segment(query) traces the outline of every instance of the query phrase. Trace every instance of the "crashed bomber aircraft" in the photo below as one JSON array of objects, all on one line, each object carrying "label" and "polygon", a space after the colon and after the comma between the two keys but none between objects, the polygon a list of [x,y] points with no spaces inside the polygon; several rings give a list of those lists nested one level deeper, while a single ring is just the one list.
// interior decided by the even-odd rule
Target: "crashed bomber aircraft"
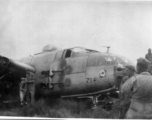
[{"label": "crashed bomber aircraft", "polygon": [[[21,77],[25,77],[25,71],[28,70],[35,73],[36,77],[36,97],[41,96],[46,96],[51,97],[55,96],[66,97],[84,97],[91,96],[94,103],[96,102],[97,96],[116,90],[115,87],[115,79],[117,79],[115,74],[118,69],[115,69],[118,64],[123,66],[127,64],[133,64],[129,60],[123,57],[109,53],[108,51],[104,53],[94,50],[78,47],[71,48],[59,50],[55,47],[51,45],[48,45],[43,48],[42,52],[22,59],[18,61],[13,60],[5,57],[0,56],[0,92],[1,97],[5,97],[5,95],[10,94],[16,96],[18,95],[20,79]],[[49,89],[47,86],[49,77],[49,73],[50,69],[54,69],[53,70],[54,75],[52,79],[52,83],[53,88]]]}]

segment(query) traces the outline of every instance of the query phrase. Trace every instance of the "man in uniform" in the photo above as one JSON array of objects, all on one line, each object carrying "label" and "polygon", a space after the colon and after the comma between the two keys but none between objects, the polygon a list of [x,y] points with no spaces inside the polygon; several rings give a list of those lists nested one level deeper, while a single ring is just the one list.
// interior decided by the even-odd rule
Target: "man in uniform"
[{"label": "man in uniform", "polygon": [[151,62],[152,64],[152,56],[151,49],[149,47],[148,52],[145,56],[145,58]]},{"label": "man in uniform", "polygon": [[145,56],[146,59],[149,60],[149,66],[148,64],[149,68],[148,66],[148,71],[152,76],[152,56],[151,49],[149,47],[148,52]]},{"label": "man in uniform", "polygon": [[124,83],[130,78],[135,75],[135,70],[134,66],[130,65],[126,65],[125,67],[125,71],[126,75],[122,80],[120,86],[120,91],[119,89],[120,94],[119,98],[120,96],[120,114],[119,118],[121,119],[125,118],[126,113],[128,110],[130,103],[130,95],[128,94],[122,94],[121,92],[121,88]]},{"label": "man in uniform", "polygon": [[20,92],[19,90],[20,93],[20,97],[21,105],[27,104],[26,94],[27,92],[27,83],[26,85],[27,79],[25,78],[21,78],[21,82],[19,86],[20,86],[20,90],[19,88]]},{"label": "man in uniform", "polygon": [[152,77],[148,71],[148,61],[146,59],[142,58],[141,58],[137,60],[137,72],[140,74],[132,77],[128,80],[122,85],[121,92],[125,94],[131,94],[131,101],[129,109],[127,112],[126,117],[128,119],[152,119]]},{"label": "man in uniform", "polygon": [[117,88],[120,89],[120,85],[123,77],[127,75],[125,69],[125,67],[121,65],[120,66],[119,64],[115,66],[114,69],[114,74],[116,78],[116,82],[115,80],[116,84],[115,82]]},{"label": "man in uniform", "polygon": [[[34,104],[35,90],[35,74],[29,71],[26,72],[27,84],[28,96],[30,99],[31,104]],[[30,92],[30,97],[29,95]]]}]

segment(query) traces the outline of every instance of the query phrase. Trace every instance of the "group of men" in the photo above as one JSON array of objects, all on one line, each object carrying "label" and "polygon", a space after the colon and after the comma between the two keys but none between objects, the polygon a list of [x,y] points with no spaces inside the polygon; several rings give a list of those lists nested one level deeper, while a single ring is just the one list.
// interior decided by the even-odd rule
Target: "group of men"
[{"label": "group of men", "polygon": [[35,90],[35,74],[29,71],[26,71],[26,77],[25,78],[21,78],[20,89],[20,95],[21,105],[24,105],[28,103],[28,102],[32,104],[34,104]]},{"label": "group of men", "polygon": [[[27,71],[26,72],[26,77],[22,78],[21,79],[19,93],[20,91],[20,97],[21,105],[26,105],[28,103],[34,104],[35,92],[35,74],[33,72]],[[42,72],[43,77],[49,78],[47,79],[49,80],[45,83],[48,89],[53,89],[52,83],[53,71],[52,69],[49,71]]]},{"label": "group of men", "polygon": [[148,54],[146,54],[145,58],[140,58],[137,60],[136,71],[135,68],[133,66],[129,65],[126,66],[122,73],[122,74],[126,73],[121,81],[119,89],[120,93],[120,113],[119,118],[121,119],[125,118],[130,119],[152,119],[152,71],[152,56],[151,49],[149,49],[148,52]]}]

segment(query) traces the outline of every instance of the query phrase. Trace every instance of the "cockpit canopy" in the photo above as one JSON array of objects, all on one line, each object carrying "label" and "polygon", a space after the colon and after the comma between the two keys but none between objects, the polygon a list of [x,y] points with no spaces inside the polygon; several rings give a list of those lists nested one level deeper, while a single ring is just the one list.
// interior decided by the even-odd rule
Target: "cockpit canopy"
[{"label": "cockpit canopy", "polygon": [[98,51],[93,50],[84,48],[82,47],[73,47],[75,48],[70,48],[65,50],[63,57],[67,58],[70,57],[78,57],[88,55],[88,54],[98,52]]},{"label": "cockpit canopy", "polygon": [[87,53],[94,52],[98,52],[98,51],[84,48],[82,47],[75,47],[70,49],[74,52],[81,53]]}]

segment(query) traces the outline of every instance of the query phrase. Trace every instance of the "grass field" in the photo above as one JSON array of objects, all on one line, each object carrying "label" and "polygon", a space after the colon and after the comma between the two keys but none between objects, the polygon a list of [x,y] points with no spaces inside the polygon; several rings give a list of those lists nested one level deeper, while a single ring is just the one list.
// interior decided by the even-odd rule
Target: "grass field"
[{"label": "grass field", "polygon": [[114,109],[108,112],[103,110],[100,108],[95,109],[91,109],[91,104],[93,103],[89,100],[77,99],[78,100],[70,99],[40,99],[33,105],[28,105],[21,107],[18,101],[11,104],[0,104],[0,116],[7,116],[30,117],[39,117],[58,118],[116,118],[117,120],[118,116],[118,111],[119,109],[117,103],[114,108]]}]

